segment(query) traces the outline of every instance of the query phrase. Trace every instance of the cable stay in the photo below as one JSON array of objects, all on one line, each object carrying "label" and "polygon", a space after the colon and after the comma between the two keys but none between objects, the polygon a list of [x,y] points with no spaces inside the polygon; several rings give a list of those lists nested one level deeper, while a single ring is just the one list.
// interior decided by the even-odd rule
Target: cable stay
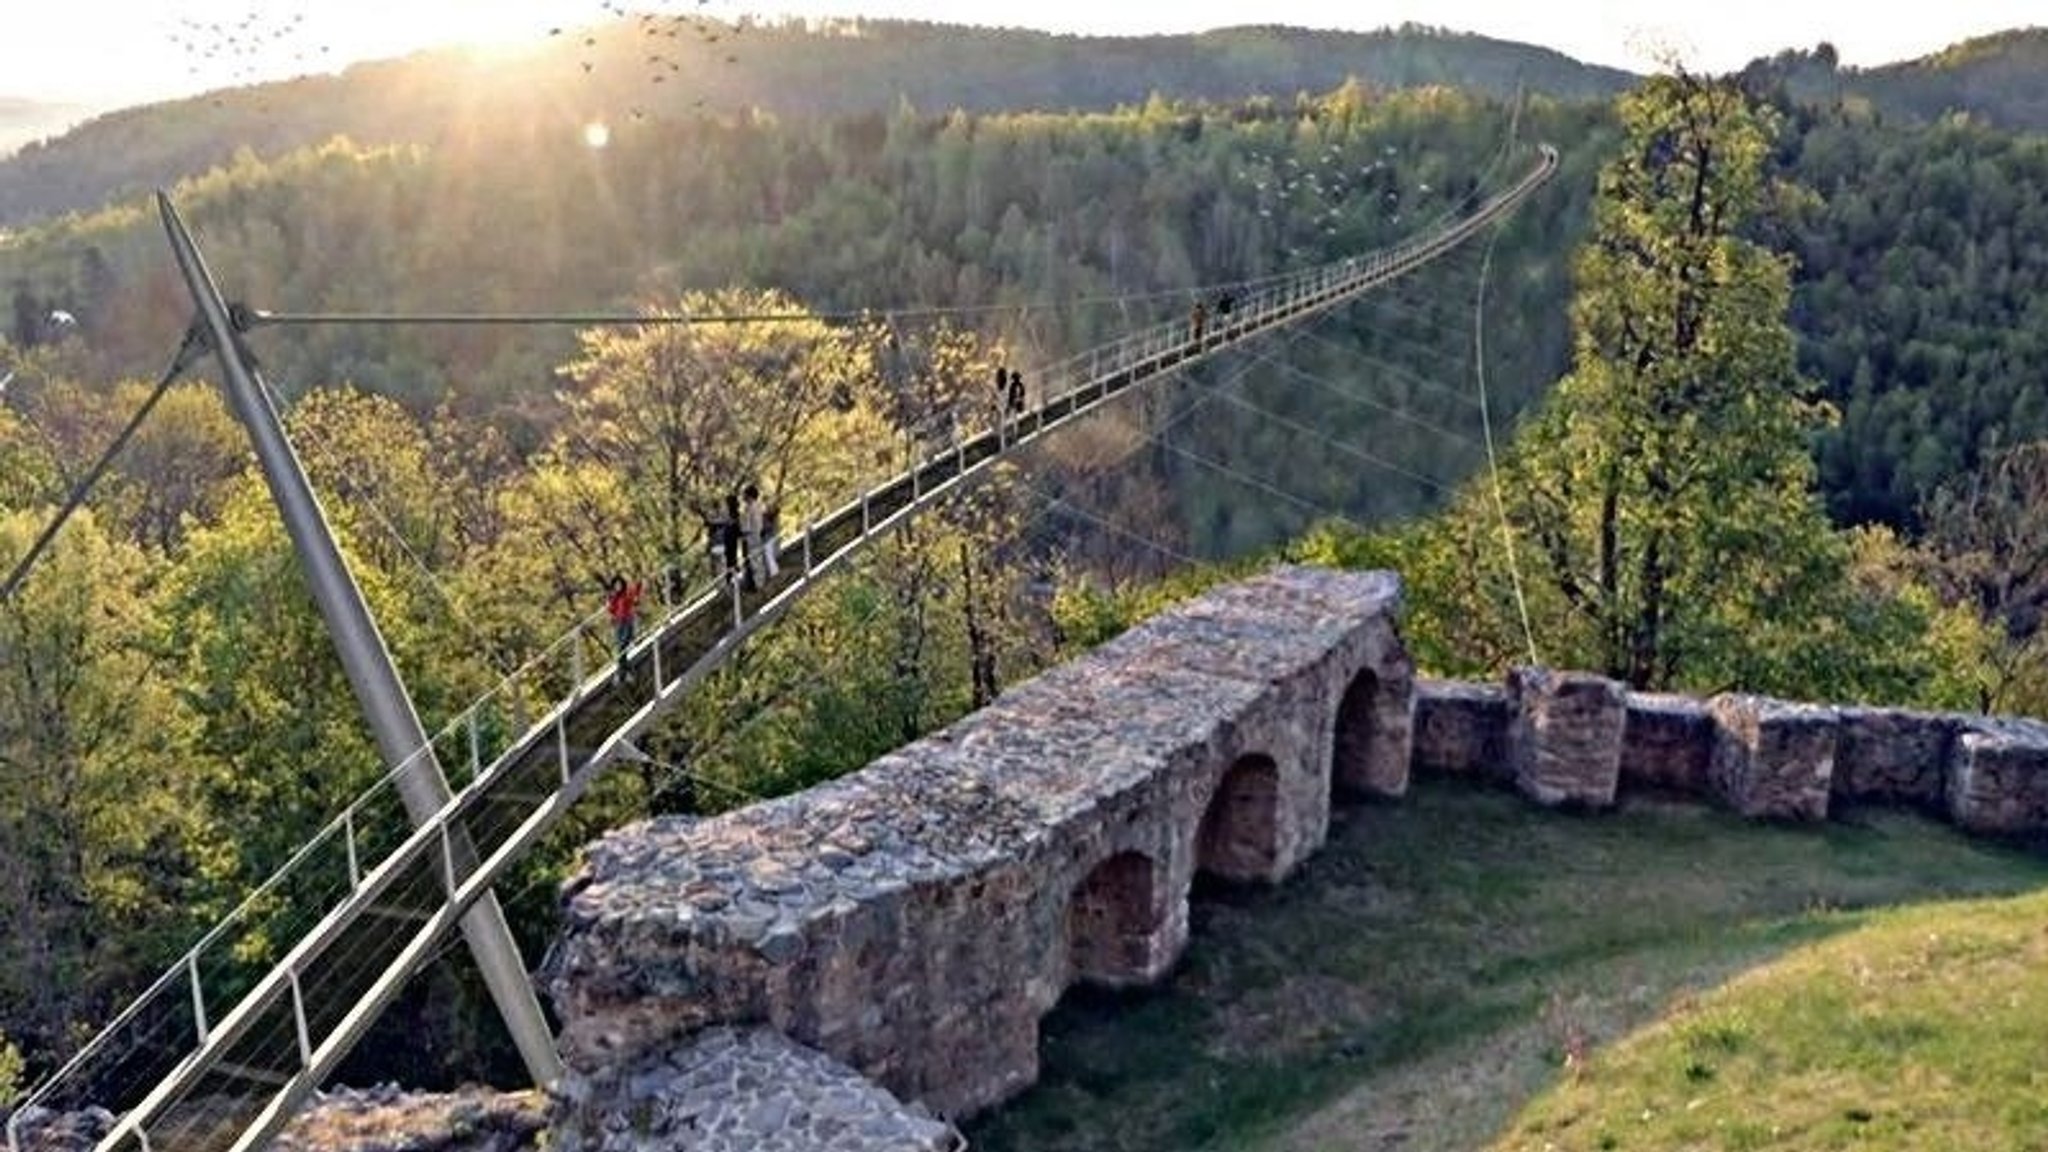
[{"label": "cable stay", "polygon": [[[409,821],[397,794],[404,763],[368,789],[55,1075],[26,1098],[7,1123],[7,1152],[27,1152],[17,1127],[28,1107],[97,1104],[119,1116],[97,1152],[201,1149],[260,1150],[334,1070],[412,975],[434,958],[463,917],[615,761],[637,761],[675,775],[687,770],[653,761],[641,748],[656,721],[751,638],[875,542],[990,472],[996,464],[1131,393],[1271,333],[1284,332],[1432,263],[1506,218],[1556,172],[1557,153],[1544,146],[1532,168],[1507,188],[1392,248],[1233,288],[1233,308],[1200,324],[1179,315],[1037,369],[1036,406],[993,405],[981,430],[958,428],[950,443],[917,448],[911,466],[783,538],[784,570],[754,591],[712,575],[685,588],[657,581],[658,604],[643,635],[615,658],[603,613],[597,611],[455,718],[413,755],[448,757],[466,780],[428,820]],[[246,325],[340,322],[651,323],[660,317],[341,317],[243,312]],[[239,966],[235,947],[258,930],[292,932],[280,958],[254,977]],[[324,897],[316,910],[285,926],[265,921],[267,907],[285,890]],[[1032,488],[1051,511],[1091,514]],[[233,1003],[212,1001],[222,986],[247,989]],[[890,328],[914,312],[891,313]]]}]

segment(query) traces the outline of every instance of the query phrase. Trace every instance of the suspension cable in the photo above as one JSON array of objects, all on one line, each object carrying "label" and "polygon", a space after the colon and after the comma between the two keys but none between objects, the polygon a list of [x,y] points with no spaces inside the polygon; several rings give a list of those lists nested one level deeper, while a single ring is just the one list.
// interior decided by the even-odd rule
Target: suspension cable
[{"label": "suspension cable", "polygon": [[1501,230],[1497,225],[1489,235],[1482,258],[1474,309],[1474,374],[1477,388],[1483,435],[1493,494],[1515,602],[1531,664],[1540,665],[1520,571],[1514,533],[1507,513],[1491,418],[1485,369],[1484,316],[1485,297],[1493,252]]},{"label": "suspension cable", "polygon": [[0,602],[13,600],[34,564],[85,500],[172,384],[209,346],[202,330],[195,322],[186,332],[171,362],[143,402],[81,480],[73,486],[65,501],[0,586]]}]

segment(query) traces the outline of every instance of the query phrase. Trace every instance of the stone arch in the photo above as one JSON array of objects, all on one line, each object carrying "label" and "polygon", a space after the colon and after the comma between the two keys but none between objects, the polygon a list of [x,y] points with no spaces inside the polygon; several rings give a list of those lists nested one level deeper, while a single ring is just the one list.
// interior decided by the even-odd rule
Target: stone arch
[{"label": "stone arch", "polygon": [[1241,757],[1226,771],[1211,798],[1197,834],[1196,861],[1198,870],[1229,880],[1267,880],[1279,878],[1282,804],[1278,764],[1270,757],[1255,752]]},{"label": "stone arch", "polygon": [[1124,851],[1105,859],[1074,889],[1068,905],[1067,922],[1070,969],[1075,980],[1115,987],[1147,982],[1153,975],[1159,935],[1166,919],[1163,903],[1158,896],[1154,860],[1140,852]]},{"label": "stone arch", "polygon": [[[1406,791],[1408,744],[1405,726],[1406,700],[1395,698],[1373,668],[1362,668],[1353,678],[1340,699],[1334,722],[1332,788],[1358,794],[1397,796]],[[1398,707],[1401,716],[1392,715]]]}]

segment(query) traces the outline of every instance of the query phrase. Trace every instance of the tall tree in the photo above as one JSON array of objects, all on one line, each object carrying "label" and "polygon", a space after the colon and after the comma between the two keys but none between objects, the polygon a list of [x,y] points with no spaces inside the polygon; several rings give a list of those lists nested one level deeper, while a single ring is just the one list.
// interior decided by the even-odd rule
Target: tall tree
[{"label": "tall tree", "polygon": [[687,295],[676,309],[656,309],[657,316],[790,316],[790,320],[762,323],[654,324],[624,332],[601,329],[582,334],[582,357],[563,370],[573,385],[561,434],[563,457],[599,461],[619,479],[633,516],[631,537],[648,550],[636,559],[644,572],[651,558],[671,566],[701,552],[702,524],[721,515],[725,498],[752,482],[777,502],[787,490],[810,489],[818,468],[802,447],[815,424],[837,407],[850,409],[857,385],[872,379],[871,357],[845,333],[804,317],[802,306],[780,293],[732,292]]},{"label": "tall tree", "polygon": [[1511,471],[1508,513],[1533,553],[1532,578],[1565,609],[1550,642],[1561,658],[1647,688],[1717,676],[1746,681],[1758,671],[1746,657],[1771,626],[1813,611],[1837,580],[1844,557],[1814,496],[1807,438],[1826,416],[1795,369],[1788,261],[1743,238],[1765,195],[1763,164],[1773,141],[1774,121],[1731,84],[1680,74],[1652,77],[1618,105],[1626,139],[1600,177],[1593,235],[1578,257],[1574,366],[1528,430]]},{"label": "tall tree", "polygon": [[[119,997],[175,942],[185,940],[209,910],[202,878],[218,874],[224,860],[203,804],[203,772],[177,755],[181,726],[152,639],[154,563],[142,550],[106,535],[89,510],[75,518],[17,595],[0,604],[0,1021],[43,1062],[66,1053],[81,1026],[103,1018]],[[51,510],[38,508],[0,516],[0,559],[18,558]]]},{"label": "tall tree", "polygon": [[1932,577],[1946,599],[1970,605],[1995,628],[2001,640],[1980,690],[1980,706],[1987,710],[2016,709],[2038,714],[2048,700],[2039,675],[2048,661],[2048,632],[2043,629],[2044,612],[2048,612],[2048,443],[2036,440],[1990,456],[1976,471],[1939,488],[1922,507]]}]

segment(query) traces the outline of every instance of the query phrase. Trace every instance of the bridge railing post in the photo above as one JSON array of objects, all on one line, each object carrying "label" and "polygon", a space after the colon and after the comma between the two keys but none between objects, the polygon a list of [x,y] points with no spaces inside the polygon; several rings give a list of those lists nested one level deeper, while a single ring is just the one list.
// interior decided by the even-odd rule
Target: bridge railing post
[{"label": "bridge railing post", "polygon": [[362,875],[355,825],[355,809],[353,805],[344,810],[344,836],[350,887],[352,892],[360,887]]},{"label": "bridge railing post", "polygon": [[583,684],[585,677],[585,670],[583,648],[583,636],[584,624],[580,621],[570,633],[569,641],[570,653],[570,665],[572,692]]},{"label": "bridge railing post", "polygon": [[817,523],[813,520],[807,525],[802,544],[803,575],[808,579],[813,574],[813,543],[817,529]]},{"label": "bridge railing post", "polygon": [[301,985],[296,968],[290,968],[288,974],[301,1064],[302,1068],[311,1066],[313,1059],[312,1047]]},{"label": "bridge railing post", "polygon": [[187,953],[186,963],[195,1018],[198,1043],[204,1045],[210,1030],[196,951]]},{"label": "bridge railing post", "polygon": [[448,822],[444,819],[439,826],[439,839],[441,848],[444,889],[452,900],[458,889],[453,849],[450,839]]}]

